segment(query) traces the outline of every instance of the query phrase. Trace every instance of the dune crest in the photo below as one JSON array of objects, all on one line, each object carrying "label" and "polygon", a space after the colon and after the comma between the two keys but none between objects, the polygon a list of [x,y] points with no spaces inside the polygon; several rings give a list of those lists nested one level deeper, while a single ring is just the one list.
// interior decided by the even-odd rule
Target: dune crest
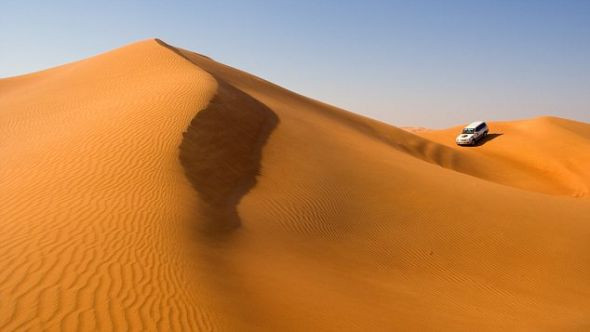
[{"label": "dune crest", "polygon": [[[547,162],[559,164],[560,160],[569,159],[571,163],[588,164],[588,154],[583,149],[588,146],[587,135],[590,125],[553,117],[542,117],[528,121],[535,123],[529,130],[523,126],[527,121],[514,122],[517,126],[506,126],[501,123],[492,123],[493,131],[487,141],[497,138],[505,131],[508,135],[504,138],[487,146],[482,145],[477,149],[460,148],[455,145],[454,139],[461,128],[456,127],[445,130],[409,130],[392,126],[345,111],[299,95],[256,77],[216,62],[202,55],[171,46],[159,41],[163,45],[215,76],[237,86],[264,101],[271,95],[277,96],[294,106],[314,112],[315,106],[319,106],[319,115],[376,139],[416,158],[442,167],[497,183],[536,192],[577,197],[588,196],[588,181],[590,174],[582,170],[571,173],[568,165],[559,165],[554,169],[546,169],[538,166]],[[535,161],[527,160],[527,152],[531,147],[542,152]],[[492,145],[507,153],[495,153],[490,157],[488,151]],[[566,131],[571,126],[572,130],[581,133],[571,141],[571,134]],[[567,146],[568,155],[554,154]],[[474,150],[485,152],[473,154]],[[567,176],[556,175],[569,172]],[[497,145],[498,141],[507,143]]]},{"label": "dune crest", "polygon": [[549,117],[489,124],[495,137],[474,148],[459,148],[453,142],[460,127],[410,132],[315,101],[196,53],[171,46],[159,40],[147,40],[80,61],[33,74],[0,80],[0,330],[394,330],[582,330],[590,326],[590,200],[590,124]]}]

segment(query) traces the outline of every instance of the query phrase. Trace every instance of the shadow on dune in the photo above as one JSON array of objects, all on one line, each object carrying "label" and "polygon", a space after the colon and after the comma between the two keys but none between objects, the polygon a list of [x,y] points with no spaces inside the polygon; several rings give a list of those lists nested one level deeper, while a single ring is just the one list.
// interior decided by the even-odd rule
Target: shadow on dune
[{"label": "shadow on dune", "polygon": [[201,210],[206,220],[205,230],[214,232],[231,230],[241,226],[241,221],[236,208],[242,197],[256,185],[256,179],[260,172],[261,165],[262,149],[279,120],[275,113],[268,107],[248,94],[221,79],[213,73],[200,66],[176,48],[156,38],[157,43],[207,72],[215,78],[218,83],[217,93],[206,108],[198,112],[184,134],[180,147],[180,161],[190,182],[199,195],[203,205]]},{"label": "shadow on dune", "polygon": [[485,136],[482,140],[478,141],[476,145],[474,146],[481,146],[487,143],[488,142],[493,140],[504,134],[501,133],[491,133]]},{"label": "shadow on dune", "polygon": [[184,134],[180,147],[180,161],[190,182],[201,198],[203,205],[202,210],[207,221],[205,231],[227,231],[239,227],[241,223],[237,210],[237,206],[242,197],[255,186],[261,165],[262,149],[278,122],[278,118],[272,110],[246,93],[221,80],[217,79],[219,85],[217,94],[206,108],[198,112]]}]

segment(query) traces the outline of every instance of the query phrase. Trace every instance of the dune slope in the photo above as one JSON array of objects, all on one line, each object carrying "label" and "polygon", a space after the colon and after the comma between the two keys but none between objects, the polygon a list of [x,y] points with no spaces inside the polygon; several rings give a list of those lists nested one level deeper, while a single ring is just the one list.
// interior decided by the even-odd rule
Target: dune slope
[{"label": "dune slope", "polygon": [[555,117],[544,116],[539,118],[508,122],[492,122],[490,136],[475,149],[464,148],[454,145],[454,138],[461,130],[460,126],[443,130],[425,130],[418,132],[420,136],[447,146],[464,155],[466,159],[480,161],[479,168],[486,170],[476,175],[494,181],[515,186],[528,190],[534,190],[547,193],[577,197],[588,196],[590,192],[590,156],[587,149],[590,144],[590,124],[583,123]]},{"label": "dune slope", "polygon": [[182,239],[186,222],[193,217],[197,197],[186,179],[178,158],[178,147],[182,140],[182,133],[189,125],[197,110],[206,106],[217,90],[217,83],[211,76],[151,41],[136,44],[92,58],[31,75],[2,80],[0,86],[0,184],[0,219],[2,223],[0,239],[0,327],[1,331],[56,329],[175,329],[181,326],[206,329],[211,325],[207,312],[200,303],[201,297],[194,287],[188,287],[196,278],[187,272],[194,263],[186,256]]},{"label": "dune slope", "polygon": [[310,330],[416,330],[583,329],[590,327],[590,204],[589,197],[590,125],[562,119],[546,118],[490,124],[499,135],[477,147],[464,149],[452,145],[456,127],[445,131],[419,131],[418,135],[314,101],[195,53],[173,47],[158,40],[148,40],[75,63],[29,75],[0,80],[0,224],[0,330],[39,329]]}]

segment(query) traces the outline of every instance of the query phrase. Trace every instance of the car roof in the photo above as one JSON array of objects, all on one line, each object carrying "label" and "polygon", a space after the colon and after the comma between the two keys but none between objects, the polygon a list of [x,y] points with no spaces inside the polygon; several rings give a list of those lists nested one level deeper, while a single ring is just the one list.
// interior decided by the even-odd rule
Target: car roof
[{"label": "car roof", "polygon": [[485,124],[485,122],[483,121],[477,121],[473,122],[466,126],[465,128],[474,128],[480,125],[481,124]]}]

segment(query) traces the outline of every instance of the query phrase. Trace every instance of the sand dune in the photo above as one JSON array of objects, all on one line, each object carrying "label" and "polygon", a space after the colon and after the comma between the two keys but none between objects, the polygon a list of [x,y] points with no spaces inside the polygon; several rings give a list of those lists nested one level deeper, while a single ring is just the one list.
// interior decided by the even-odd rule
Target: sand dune
[{"label": "sand dune", "polygon": [[0,80],[0,330],[126,330],[499,330],[584,330],[590,327],[590,124],[550,117],[489,124],[495,136],[475,148],[455,147],[454,136],[459,129],[406,131],[304,97],[203,56],[152,39],[71,64],[28,75]]},{"label": "sand dune", "polygon": [[555,194],[567,195],[577,197],[590,195],[590,156],[587,149],[590,144],[590,124],[553,117],[544,116],[532,119],[509,122],[491,122],[491,135],[475,149],[463,148],[454,145],[453,139],[462,128],[456,127],[445,130],[433,131],[426,130],[418,132],[420,136],[447,146],[460,153],[465,158],[472,160],[477,160],[479,169],[484,170],[479,173],[464,171],[467,173],[487,179],[525,189]]}]

